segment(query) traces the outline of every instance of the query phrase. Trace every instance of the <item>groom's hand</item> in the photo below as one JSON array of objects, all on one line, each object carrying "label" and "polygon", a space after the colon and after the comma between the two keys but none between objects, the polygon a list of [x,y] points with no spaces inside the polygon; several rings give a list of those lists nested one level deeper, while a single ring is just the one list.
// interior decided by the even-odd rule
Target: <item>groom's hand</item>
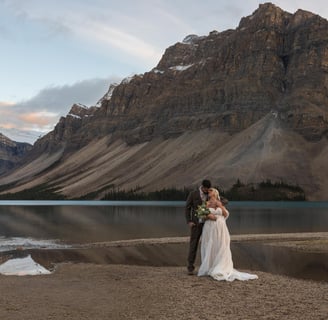
[{"label": "groom's hand", "polygon": [[195,223],[191,221],[188,223],[188,224],[190,228],[194,227],[195,225]]}]

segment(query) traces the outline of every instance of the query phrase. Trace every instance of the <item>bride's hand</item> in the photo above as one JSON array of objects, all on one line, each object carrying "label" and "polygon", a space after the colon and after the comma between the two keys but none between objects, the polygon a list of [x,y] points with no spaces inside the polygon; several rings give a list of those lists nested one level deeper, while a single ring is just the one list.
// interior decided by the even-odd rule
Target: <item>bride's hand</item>
[{"label": "bride's hand", "polygon": [[224,206],[220,200],[217,201],[217,206],[222,209],[223,207],[224,209]]},{"label": "bride's hand", "polygon": [[210,212],[207,216],[208,221],[209,220],[216,221],[217,218],[215,214],[211,213]]}]

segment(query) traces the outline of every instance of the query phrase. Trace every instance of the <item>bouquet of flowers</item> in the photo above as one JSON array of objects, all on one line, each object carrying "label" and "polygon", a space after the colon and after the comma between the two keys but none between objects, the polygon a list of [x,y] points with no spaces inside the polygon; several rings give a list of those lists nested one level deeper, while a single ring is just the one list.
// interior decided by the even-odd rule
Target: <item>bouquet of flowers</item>
[{"label": "bouquet of flowers", "polygon": [[204,201],[200,206],[199,204],[196,210],[196,215],[200,221],[204,220],[206,217],[210,212],[210,211],[206,206],[206,202]]}]

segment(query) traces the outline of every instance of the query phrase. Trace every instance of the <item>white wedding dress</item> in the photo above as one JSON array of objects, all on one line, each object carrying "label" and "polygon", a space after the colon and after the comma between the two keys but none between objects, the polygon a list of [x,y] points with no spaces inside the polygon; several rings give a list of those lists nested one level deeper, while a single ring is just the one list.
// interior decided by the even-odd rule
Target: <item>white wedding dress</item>
[{"label": "white wedding dress", "polygon": [[203,228],[201,242],[201,265],[198,272],[198,276],[210,276],[217,280],[221,280],[232,281],[236,279],[245,281],[243,280],[258,279],[257,275],[237,271],[233,266],[232,256],[230,248],[230,235],[226,223],[226,219],[222,214],[222,210],[219,208],[216,209],[210,208],[210,212],[216,215],[217,219],[216,221],[210,220],[206,220]]}]

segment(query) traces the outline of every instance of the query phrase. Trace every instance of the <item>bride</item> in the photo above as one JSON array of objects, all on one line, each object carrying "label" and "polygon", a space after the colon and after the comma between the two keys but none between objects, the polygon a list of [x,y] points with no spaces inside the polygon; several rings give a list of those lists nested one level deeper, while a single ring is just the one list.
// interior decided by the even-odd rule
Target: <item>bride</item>
[{"label": "bride", "polygon": [[209,208],[210,212],[203,228],[201,243],[201,265],[198,272],[198,276],[203,276],[208,275],[217,280],[221,280],[232,281],[236,279],[241,280],[258,279],[257,275],[237,271],[237,270],[233,268],[233,264],[230,246],[230,235],[226,223],[229,213],[227,209],[221,203],[218,189],[210,188],[208,193],[209,199],[206,206]]}]

